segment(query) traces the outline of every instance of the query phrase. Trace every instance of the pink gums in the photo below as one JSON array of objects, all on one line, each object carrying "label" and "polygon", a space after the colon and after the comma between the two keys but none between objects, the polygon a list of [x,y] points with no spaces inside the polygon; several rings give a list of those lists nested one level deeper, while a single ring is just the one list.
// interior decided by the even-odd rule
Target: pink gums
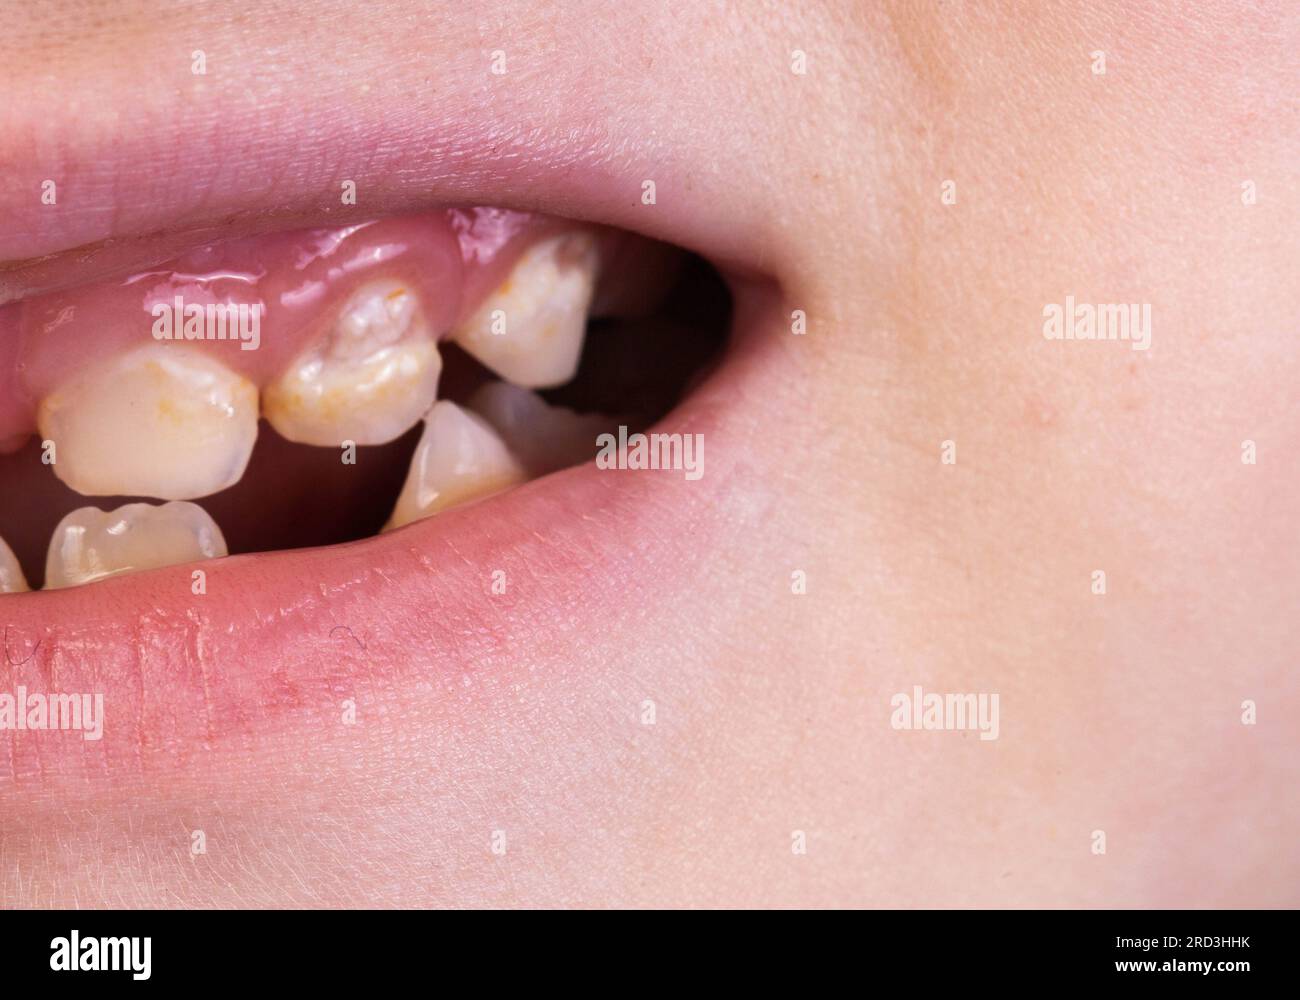
[{"label": "pink gums", "polygon": [[442,336],[469,314],[496,285],[527,246],[559,230],[578,226],[548,217],[500,209],[457,207],[333,228],[321,228],[236,239],[201,247],[168,264],[119,279],[51,293],[0,307],[0,452],[18,447],[34,430],[38,400],[86,365],[155,340],[156,308],[171,306],[178,297],[185,306],[219,304],[260,308],[260,342],[256,350],[246,349],[240,339],[191,341],[194,347],[213,352],[260,387],[276,376],[331,322],[344,301],[368,281],[381,278],[401,281],[417,294],[426,322]]}]

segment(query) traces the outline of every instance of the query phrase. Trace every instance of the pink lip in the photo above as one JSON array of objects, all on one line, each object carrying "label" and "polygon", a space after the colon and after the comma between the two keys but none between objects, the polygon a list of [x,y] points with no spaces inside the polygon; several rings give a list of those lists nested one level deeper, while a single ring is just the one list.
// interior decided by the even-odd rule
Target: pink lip
[{"label": "pink lip", "polygon": [[[13,139],[0,145],[0,219],[0,303],[63,282],[82,284],[105,270],[121,271],[165,260],[198,243],[271,230],[347,224],[442,204],[479,203],[614,226],[680,245],[740,272],[754,247],[771,242],[759,219],[722,215],[669,143],[656,142],[651,156],[633,152],[638,137],[622,134],[591,105],[590,80],[513,81],[516,100],[540,102],[563,119],[507,131],[479,93],[331,94],[326,66],[311,72],[312,101],[292,92],[267,95],[243,81],[259,77],[259,63],[227,65],[219,79],[202,82],[215,90],[206,99],[221,128],[194,121],[193,78],[174,90],[139,80],[108,128],[92,115],[50,117],[48,92],[14,90],[0,124]],[[41,202],[44,182],[55,181],[58,209]],[[356,185],[356,205],[341,203],[343,181]],[[644,202],[645,182],[657,185],[654,204]],[[538,121],[539,111],[525,107],[519,120]],[[478,66],[461,79],[481,79]]]},{"label": "pink lip", "polygon": [[[726,535],[734,483],[745,475],[745,421],[729,402],[764,369],[772,335],[759,336],[751,312],[732,356],[660,429],[707,436],[714,457],[704,478],[693,482],[674,472],[601,471],[589,463],[367,541],[328,548],[239,556],[199,564],[207,573],[207,595],[190,595],[191,566],[169,567],[66,590],[5,596],[1,605],[6,646],[0,668],[7,692],[104,694],[103,736],[92,742],[76,731],[7,732],[8,753],[0,753],[0,784],[127,779],[143,770],[204,767],[206,751],[289,732],[301,734],[340,725],[348,701],[367,714],[405,684],[429,685],[472,714],[475,676],[483,672],[526,675],[531,656],[550,643],[608,629],[632,610],[670,600],[681,568],[698,559],[705,539]],[[505,571],[506,593],[492,594],[493,572]]]}]

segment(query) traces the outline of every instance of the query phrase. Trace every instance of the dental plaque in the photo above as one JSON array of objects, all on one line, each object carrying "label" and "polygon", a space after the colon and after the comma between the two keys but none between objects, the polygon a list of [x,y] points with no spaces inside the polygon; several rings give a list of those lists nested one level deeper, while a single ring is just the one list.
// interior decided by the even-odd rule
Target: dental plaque
[{"label": "dental plaque", "polygon": [[648,424],[674,406],[693,370],[654,362],[683,344],[682,357],[697,359],[721,345],[721,334],[683,336],[679,320],[661,316],[688,272],[682,252],[617,230],[502,209],[459,206],[343,226],[235,238],[192,249],[177,259],[79,286],[37,287],[0,307],[0,595],[82,586],[130,573],[223,558],[230,554],[346,542],[401,528],[595,458],[598,438],[630,423]]}]

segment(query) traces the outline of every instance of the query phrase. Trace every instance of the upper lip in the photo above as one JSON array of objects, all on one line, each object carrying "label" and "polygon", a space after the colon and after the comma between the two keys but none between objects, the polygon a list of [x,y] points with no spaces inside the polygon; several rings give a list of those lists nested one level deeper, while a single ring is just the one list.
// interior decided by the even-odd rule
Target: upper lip
[{"label": "upper lip", "polygon": [[[21,742],[13,733],[0,772],[14,779],[129,772],[160,755],[192,763],[194,750],[278,718],[313,726],[334,723],[341,700],[382,700],[415,676],[447,697],[473,700],[470,678],[490,668],[525,677],[533,656],[618,620],[630,606],[667,601],[684,566],[707,559],[757,487],[741,455],[762,433],[749,414],[764,376],[781,381],[759,329],[774,312],[771,284],[751,280],[750,252],[767,244],[758,218],[718,217],[705,186],[687,183],[692,165],[668,153],[652,160],[627,121],[584,122],[572,130],[502,128],[489,107],[436,94],[387,95],[387,107],[407,103],[404,115],[386,114],[374,99],[316,100],[276,97],[226,81],[195,120],[196,98],[144,87],[110,129],[70,114],[51,124],[39,143],[0,142],[0,174],[12,179],[0,192],[0,301],[170,256],[182,245],[273,227],[332,224],[449,201],[488,203],[620,226],[692,249],[733,269],[737,311],[732,359],[668,419],[671,429],[710,436],[709,472],[697,483],[664,473],[603,473],[590,466],[573,469],[385,537],[336,548],[233,558],[211,565],[207,596],[192,598],[182,568],[151,571],[73,590],[3,598],[4,663],[11,685],[40,691],[105,691],[105,739],[92,747],[65,733]],[[28,92],[16,95],[0,118],[0,134],[33,137],[48,111]],[[31,195],[48,176],[60,185],[57,214]],[[344,178],[357,184],[359,209],[339,205],[338,188]],[[505,595],[490,595],[491,573],[501,568],[512,582]],[[643,174],[659,185],[656,206],[640,203]],[[536,93],[532,100],[563,106],[563,95]]]},{"label": "upper lip", "polygon": [[[448,203],[477,202],[607,224],[677,244],[739,272],[748,272],[753,254],[773,244],[762,213],[720,216],[711,186],[692,181],[696,168],[672,142],[638,130],[634,120],[612,115],[573,123],[552,121],[552,110],[566,107],[566,95],[554,92],[555,81],[513,80],[510,91],[520,120],[543,122],[534,128],[507,127],[476,93],[424,86],[402,94],[321,94],[327,82],[316,80],[310,92],[283,87],[272,92],[242,85],[238,65],[206,79],[201,98],[180,88],[156,87],[142,75],[109,116],[69,113],[50,118],[50,102],[61,98],[16,80],[0,116],[0,156],[0,219],[0,301],[172,258],[182,249],[217,238],[274,229],[332,225]],[[653,180],[658,193],[653,207],[642,203],[642,184]],[[356,186],[356,205],[343,205],[340,191],[345,180]],[[58,209],[41,201],[42,184],[54,182]],[[594,85],[585,79],[574,99]]]}]

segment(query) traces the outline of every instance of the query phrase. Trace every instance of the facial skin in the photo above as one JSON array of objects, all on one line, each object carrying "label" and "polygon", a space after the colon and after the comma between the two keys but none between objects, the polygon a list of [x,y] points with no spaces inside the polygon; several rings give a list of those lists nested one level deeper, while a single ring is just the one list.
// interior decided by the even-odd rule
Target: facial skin
[{"label": "facial skin", "polygon": [[[382,663],[348,727],[324,709],[259,717],[192,753],[143,742],[138,757],[67,776],[56,766],[0,775],[0,902],[7,906],[1296,906],[1300,532],[1295,521],[1300,231],[1294,92],[1300,21],[1291,11],[1228,2],[1131,14],[1125,5],[737,4],[455,4],[312,5],[191,6],[6,4],[0,47],[0,166],[5,290],[37,282],[39,257],[122,234],[219,233],[320,213],[348,177],[381,213],[451,196],[598,220],[692,247],[738,278],[738,375],[700,391],[709,416],[707,494],[665,478],[623,511],[646,526],[632,549],[583,533],[583,504],[537,505],[520,536],[519,587],[550,590],[547,615],[522,618],[500,605],[472,628],[419,603],[374,608],[350,599],[323,559],[302,564],[328,601],[266,608],[266,670],[282,664],[274,617],[311,614],[319,637],[290,651],[298,666]],[[890,698],[913,690],[999,693],[1000,737],[892,729]],[[1043,307],[1077,301],[1151,304],[1151,347],[1044,339]],[[451,554],[428,569],[431,588],[482,586]],[[53,175],[67,194],[58,213],[39,203],[40,180]],[[294,151],[283,172],[266,171],[266,142]],[[529,149],[574,165],[535,177]],[[207,75],[190,74],[192,50],[206,51]],[[807,335],[790,333],[791,311],[807,313]],[[656,205],[640,202],[644,179],[657,180]],[[807,73],[791,72],[791,50],[807,53]],[[488,72],[499,48],[509,72]]]}]

